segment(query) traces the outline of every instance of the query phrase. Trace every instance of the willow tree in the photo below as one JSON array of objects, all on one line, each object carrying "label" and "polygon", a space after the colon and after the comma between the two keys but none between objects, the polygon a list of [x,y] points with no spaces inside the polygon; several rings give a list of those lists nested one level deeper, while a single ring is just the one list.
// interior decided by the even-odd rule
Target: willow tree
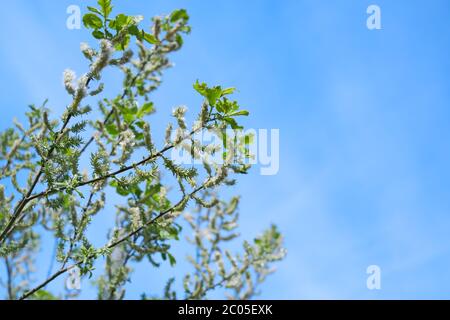
[{"label": "willow tree", "polygon": [[[78,77],[73,70],[64,70],[64,87],[72,99],[61,116],[53,116],[45,102],[41,107],[31,106],[26,115],[26,123],[16,122],[0,134],[0,256],[5,265],[0,277],[6,299],[40,299],[65,298],[78,294],[78,290],[50,292],[48,285],[60,277],[71,275],[91,279],[97,286],[99,299],[126,299],[126,284],[133,281],[131,263],[148,263],[155,268],[148,268],[149,277],[158,275],[160,263],[176,264],[176,257],[171,252],[171,245],[181,237],[182,225],[192,229],[182,236],[191,235],[193,255],[189,259],[193,271],[167,280],[167,284],[159,293],[149,287],[142,297],[174,299],[201,299],[220,287],[229,298],[250,299],[257,291],[257,287],[272,270],[271,263],[283,258],[282,237],[274,225],[250,242],[244,241],[241,252],[231,253],[227,242],[237,238],[239,198],[220,199],[221,189],[235,183],[235,176],[248,172],[248,146],[252,136],[231,135],[227,129],[240,130],[239,118],[248,115],[231,97],[235,89],[196,82],[192,88],[205,98],[196,111],[196,121],[189,125],[185,119],[186,107],[177,107],[172,111],[174,122],[167,125],[164,142],[152,137],[151,118],[156,109],[150,98],[160,84],[163,71],[172,66],[168,56],[182,47],[184,35],[190,32],[187,12],[181,8],[166,16],[154,17],[150,28],[143,27],[143,16],[112,15],[113,8],[110,0],[98,0],[98,7],[87,7],[89,12],[83,16],[83,25],[91,30],[98,46],[92,47],[85,43],[81,44],[81,51],[87,62],[86,72]],[[95,228],[95,219],[103,211],[102,215],[114,215],[114,221],[101,246],[95,246],[88,236],[88,228]],[[55,240],[54,266],[47,278],[39,279],[37,273],[42,264],[38,253],[52,249],[42,246],[42,239],[49,236]],[[102,92],[108,84],[101,74],[108,68],[118,68],[123,74],[122,89],[114,96],[108,96]],[[179,164],[171,155],[174,150],[184,150],[197,164]],[[220,138],[221,144],[203,143],[197,135],[207,130]],[[115,213],[104,209],[109,201],[114,201]],[[97,108],[93,109],[86,101],[96,100]]]}]

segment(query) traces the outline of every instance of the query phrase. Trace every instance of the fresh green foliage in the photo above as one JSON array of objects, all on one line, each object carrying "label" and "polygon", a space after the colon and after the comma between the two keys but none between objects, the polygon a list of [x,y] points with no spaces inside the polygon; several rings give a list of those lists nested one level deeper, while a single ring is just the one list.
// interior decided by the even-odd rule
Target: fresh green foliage
[{"label": "fresh green foliage", "polygon": [[[252,139],[250,135],[228,139],[224,130],[244,128],[237,121],[250,113],[231,98],[236,89],[196,82],[193,87],[205,100],[198,110],[197,121],[191,126],[185,119],[186,107],[178,107],[173,110],[174,123],[168,125],[164,141],[158,141],[152,136],[151,119],[156,109],[152,95],[160,85],[163,72],[172,65],[168,56],[183,46],[183,37],[190,32],[189,17],[185,9],[174,10],[170,15],[153,17],[151,28],[141,28],[142,16],[114,15],[112,1],[99,0],[96,7],[89,7],[83,18],[84,25],[98,41],[98,46],[93,48],[84,42],[81,46],[82,55],[87,59],[87,71],[78,78],[72,70],[64,70],[64,86],[72,101],[61,116],[53,116],[46,102],[39,107],[30,105],[23,124],[15,120],[14,126],[0,133],[0,259],[5,263],[6,281],[0,281],[5,290],[5,297],[11,299],[51,299],[72,298],[79,293],[73,290],[49,292],[46,285],[78,267],[85,286],[89,278],[98,287],[98,299],[126,299],[126,284],[133,279],[131,264],[148,263],[150,272],[158,273],[158,267],[175,267],[180,258],[173,255],[172,244],[184,238],[183,226],[191,226],[195,236],[191,239],[197,258],[190,258],[194,271],[184,277],[184,297],[191,299],[207,298],[209,291],[223,287],[234,298],[249,298],[256,294],[255,288],[270,272],[269,265],[283,258],[282,237],[274,226],[251,243],[244,242],[242,253],[233,255],[226,250],[226,244],[238,237],[237,197],[227,203],[218,197],[221,189],[236,182],[234,176],[247,172],[250,166],[243,161],[249,157],[248,145]],[[41,238],[51,236],[55,241],[54,259],[47,279],[37,279],[35,262],[41,251]],[[122,90],[110,96],[103,93],[102,73],[108,68],[117,68],[123,75]],[[217,151],[216,147],[199,141],[195,135],[209,129],[224,140],[224,162],[208,161]],[[104,243],[100,245],[88,236],[93,228],[98,228],[97,217],[100,213],[114,217]],[[170,157],[170,151],[187,149],[192,159],[200,159],[204,166],[180,165]],[[154,295],[163,288],[149,288],[145,296],[173,299],[179,296],[172,288],[180,279],[170,278],[161,297]],[[86,104],[88,96],[97,99],[97,109]],[[229,139],[242,155],[236,155]],[[187,214],[194,206],[195,214]]]},{"label": "fresh green foliage", "polygon": [[208,87],[206,83],[200,83],[197,81],[194,85],[194,89],[203,96],[211,107],[212,114],[219,120],[231,126],[232,129],[243,129],[243,127],[237,124],[235,117],[242,116],[248,116],[249,112],[246,110],[241,110],[237,102],[229,100],[226,96],[233,94],[236,88],[228,88],[224,89],[220,86]]}]

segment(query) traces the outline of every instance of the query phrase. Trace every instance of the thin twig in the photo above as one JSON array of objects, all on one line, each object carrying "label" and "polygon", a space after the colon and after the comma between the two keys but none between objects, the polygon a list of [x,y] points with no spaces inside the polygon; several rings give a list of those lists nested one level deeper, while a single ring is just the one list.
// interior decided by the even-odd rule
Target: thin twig
[{"label": "thin twig", "polygon": [[7,277],[7,286],[8,298],[11,300],[15,299],[14,298],[13,294],[12,275],[12,268],[10,264],[8,256],[3,259],[5,260],[5,264]]},{"label": "thin twig", "polygon": [[[143,230],[153,224],[157,222],[168,214],[175,210],[185,199],[184,196],[179,202],[170,208],[162,212],[158,215],[142,226],[133,231],[112,243],[106,246],[107,249],[111,249],[122,243],[126,241],[130,238],[139,234]],[[23,294],[19,299],[20,300],[26,299],[66,272],[82,264],[84,261],[79,261],[75,263],[56,272],[50,277],[46,280],[34,288]],[[187,197],[191,198],[197,193],[205,188],[205,183],[192,191]],[[95,258],[95,254],[88,258],[91,259]]]},{"label": "thin twig", "polygon": [[44,171],[45,164],[52,154],[59,140],[63,135],[68,124],[72,116],[72,113],[69,113],[66,118],[63,125],[58,133],[55,138],[46,156],[43,160],[39,170],[26,194],[22,198],[18,204],[12,216],[5,227],[0,235],[0,244],[4,242],[12,229],[14,224],[17,220],[28,202],[32,200],[28,199],[32,194]]}]

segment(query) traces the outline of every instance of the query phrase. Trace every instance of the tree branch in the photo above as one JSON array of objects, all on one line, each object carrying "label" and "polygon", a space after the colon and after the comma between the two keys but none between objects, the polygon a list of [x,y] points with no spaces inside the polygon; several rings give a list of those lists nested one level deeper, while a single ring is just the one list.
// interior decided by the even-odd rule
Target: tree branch
[{"label": "tree branch", "polygon": [[[182,204],[186,197],[192,198],[194,195],[204,189],[205,189],[205,184],[202,184],[186,196],[182,198],[179,202],[170,208],[164,211],[160,212],[160,214],[155,217],[142,226],[124,236],[116,241],[105,246],[106,249],[111,249],[122,243],[126,241],[130,238],[140,233],[141,231],[160,220],[168,214],[172,212],[181,204]],[[72,269],[82,264],[82,260],[75,263],[56,272],[51,276],[39,285],[23,294],[18,300],[23,300],[28,298],[35,293],[63,274]],[[95,255],[88,258],[91,259],[95,258]]]},{"label": "tree branch", "polygon": [[45,159],[43,159],[42,163],[38,172],[34,178],[32,183],[27,192],[22,198],[19,202],[12,216],[5,227],[0,235],[0,244],[2,244],[6,239],[10,232],[13,228],[15,222],[16,222],[26,205],[30,200],[28,199],[32,194],[43,173],[45,163],[52,154],[58,141],[63,134],[72,116],[70,112],[66,118],[64,123],[62,127],[56,136],[47,154]]},{"label": "tree branch", "polygon": [[9,259],[10,258],[6,257],[3,259],[5,260],[5,264],[7,277],[7,285],[8,299],[13,300],[14,298],[13,290],[12,277],[12,267],[9,261]]}]

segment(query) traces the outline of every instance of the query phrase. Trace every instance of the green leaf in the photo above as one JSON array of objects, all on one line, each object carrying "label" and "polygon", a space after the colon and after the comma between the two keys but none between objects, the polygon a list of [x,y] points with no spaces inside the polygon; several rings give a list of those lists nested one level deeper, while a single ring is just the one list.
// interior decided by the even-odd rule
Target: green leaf
[{"label": "green leaf", "polygon": [[248,116],[249,114],[250,113],[246,110],[241,110],[239,111],[230,113],[230,114],[227,115],[231,117],[238,116]]},{"label": "green leaf", "polygon": [[119,51],[125,50],[128,46],[130,42],[130,36],[128,35],[126,35],[121,42],[115,45],[115,49]]},{"label": "green leaf", "polygon": [[99,39],[104,39],[105,37],[104,33],[98,30],[96,30],[92,32],[92,34],[95,38],[101,40]]},{"label": "green leaf", "polygon": [[195,84],[194,85],[194,89],[207,99],[209,104],[212,106],[214,106],[219,98],[220,98],[222,94],[222,90],[220,86],[216,86],[212,88],[209,88],[205,83],[201,83],[197,80]]},{"label": "green leaf", "polygon": [[98,9],[94,7],[88,6],[87,5],[87,9],[90,11],[99,15],[102,15],[102,12]]},{"label": "green leaf", "polygon": [[86,28],[89,28],[97,30],[103,27],[103,22],[97,15],[92,13],[88,13],[83,16],[83,23]]},{"label": "green leaf", "polygon": [[169,262],[172,267],[176,265],[176,260],[174,256],[172,254],[168,253],[169,261]]},{"label": "green leaf", "polygon": [[138,119],[139,118],[143,118],[142,117],[151,113],[154,111],[153,103],[151,102],[147,103],[145,103],[139,110],[137,114]]},{"label": "green leaf", "polygon": [[128,32],[129,34],[134,36],[138,38],[140,40],[142,39],[142,35],[139,29],[136,25],[131,25],[130,27],[129,25]]},{"label": "green leaf", "polygon": [[148,33],[144,33],[144,40],[151,44],[158,44],[159,42],[159,40],[153,35]]},{"label": "green leaf", "polygon": [[59,299],[48,291],[41,289],[40,289],[31,296],[32,299],[37,300],[57,300]]},{"label": "green leaf", "polygon": [[127,124],[131,124],[136,118],[135,114],[134,114],[130,112],[126,112],[128,113],[124,113],[123,116],[124,119]]},{"label": "green leaf", "polygon": [[119,132],[115,124],[109,124],[105,126],[106,129],[109,134],[115,136],[119,134]]},{"label": "green leaf", "polygon": [[189,15],[188,15],[186,10],[184,9],[180,9],[173,11],[170,16],[170,22],[174,23],[180,20],[186,21],[189,20]]},{"label": "green leaf", "polygon": [[180,34],[176,34],[176,40],[177,44],[181,47],[182,46],[184,42],[183,38]]},{"label": "green leaf", "polygon": [[210,89],[206,96],[210,105],[214,106],[219,98],[220,98],[221,94],[221,88],[219,87],[215,87],[211,89]]},{"label": "green leaf", "polygon": [[121,185],[117,180],[113,180],[112,182],[111,180],[110,186],[115,187],[118,194],[122,196],[126,196],[130,194],[130,190]]},{"label": "green leaf", "polygon": [[224,120],[224,121],[228,123],[231,127],[232,129],[237,130],[243,129],[243,127],[239,125],[238,124],[235,119],[227,117],[222,119]]},{"label": "green leaf", "polygon": [[169,239],[170,239],[171,235],[172,234],[168,233],[170,232],[164,229],[160,229],[162,230],[159,230],[159,236],[162,240]]},{"label": "green leaf", "polygon": [[101,9],[103,17],[107,19],[112,11],[113,7],[111,3],[111,0],[98,0],[98,2],[97,2]]},{"label": "green leaf", "polygon": [[234,87],[230,87],[230,88],[223,89],[221,95],[222,97],[228,95],[232,94],[234,93],[236,89]]},{"label": "green leaf", "polygon": [[138,120],[133,123],[141,129],[143,129],[146,122],[142,120]]},{"label": "green leaf", "polygon": [[224,98],[218,101],[216,107],[216,109],[221,113],[225,113],[223,114],[228,115],[237,111],[238,111],[239,107],[239,106],[236,101],[231,101],[224,97]]},{"label": "green leaf", "polygon": [[120,30],[124,27],[128,25],[132,22],[132,18],[124,14],[118,14],[115,19],[110,21],[109,26],[114,29],[118,31]]},{"label": "green leaf", "polygon": [[198,79],[194,84],[193,86],[195,90],[203,96],[207,95],[206,94],[207,87],[206,83],[199,83]]}]

